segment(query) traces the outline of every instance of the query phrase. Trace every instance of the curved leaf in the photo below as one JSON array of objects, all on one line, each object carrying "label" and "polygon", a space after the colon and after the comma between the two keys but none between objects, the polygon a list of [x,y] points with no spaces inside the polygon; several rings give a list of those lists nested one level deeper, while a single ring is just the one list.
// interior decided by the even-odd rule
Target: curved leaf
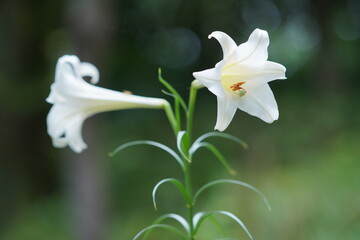
[{"label": "curved leaf", "polygon": [[165,224],[153,224],[141,230],[133,239],[134,240],[138,239],[141,235],[150,230],[156,228],[163,228],[171,231],[185,238],[184,239],[188,238],[187,237],[185,234],[176,228],[172,226]]},{"label": "curved leaf", "polygon": [[271,209],[271,207],[267,199],[263,193],[259,190],[253,186],[244,182],[230,179],[219,179],[221,180],[216,180],[208,183],[201,187],[194,195],[193,200],[193,204],[194,204],[201,193],[208,188],[218,184],[227,183],[229,183],[239,185],[249,189],[257,193],[261,197],[265,204],[268,208],[269,212]]},{"label": "curved leaf", "polygon": [[178,100],[180,104],[186,113],[187,110],[187,107],[183,99],[180,94],[176,91],[174,87],[163,78],[161,74],[161,68],[159,68],[158,71],[158,79],[172,94],[175,99],[179,99]]},{"label": "curved leaf", "polygon": [[236,172],[230,165],[225,158],[217,148],[213,145],[209,143],[205,142],[199,142],[201,143],[197,143],[191,155],[190,155],[192,159],[192,155],[195,154],[196,151],[202,147],[204,147],[211,151],[214,155],[223,165],[230,174],[235,175],[236,173]]},{"label": "curved leaf", "polygon": [[181,216],[177,214],[171,213],[160,216],[155,222],[155,224],[158,224],[166,219],[173,219],[180,223],[184,228],[184,229],[188,234],[190,231],[190,227],[187,221]]},{"label": "curved leaf", "polygon": [[180,131],[177,136],[177,147],[179,151],[183,157],[185,159],[189,162],[191,162],[191,158],[190,160],[187,155],[184,151],[184,147],[183,142],[184,144],[183,138],[186,137],[186,131]]},{"label": "curved leaf", "polygon": [[[181,216],[177,214],[171,213],[167,214],[165,214],[159,217],[155,220],[153,224],[159,224],[163,221],[167,219],[173,219],[179,222],[184,228],[187,234],[188,233],[189,235],[190,231],[190,228],[188,222]],[[151,233],[151,230],[149,230],[144,234],[144,238],[142,239],[146,240]]]},{"label": "curved leaf", "polygon": [[215,240],[239,240],[241,239],[233,238],[222,238],[218,239]]},{"label": "curved leaf", "polygon": [[219,221],[213,216],[209,216],[209,220],[212,221],[216,228],[218,228],[223,235],[227,237],[227,235],[226,231]]},{"label": "curved leaf", "polygon": [[221,132],[208,132],[199,137],[198,139],[194,141],[193,145],[190,149],[189,151],[191,154],[193,146],[195,146],[199,143],[206,139],[206,138],[213,137],[220,137],[231,140],[239,144],[245,148],[246,150],[248,147],[248,146],[244,141],[239,138],[229,134]]},{"label": "curved leaf", "polygon": [[183,162],[179,155],[170,148],[165,145],[158,142],[146,140],[141,140],[137,141],[134,141],[123,144],[116,148],[113,152],[109,153],[109,157],[110,155],[111,157],[118,153],[120,151],[131,146],[138,145],[149,145],[157,147],[165,151],[171,155],[180,165],[184,170],[184,166],[185,167]]},{"label": "curved leaf", "polygon": [[164,90],[161,90],[162,93],[168,96],[175,98],[174,94],[171,93]]},{"label": "curved leaf", "polygon": [[210,212],[200,212],[194,215],[193,220],[194,225],[195,233],[199,230],[200,225],[202,224],[204,220],[210,216],[217,214],[224,215],[229,217],[239,224],[250,238],[250,239],[254,239],[253,238],[250,233],[247,229],[243,222],[237,217],[233,214],[229,212],[225,211],[214,211]]},{"label": "curved leaf", "polygon": [[162,180],[156,184],[152,192],[152,197],[153,203],[155,210],[157,210],[156,199],[156,192],[159,187],[163,184],[167,182],[169,182],[173,184],[177,187],[187,203],[188,201],[188,196],[184,186],[183,185],[179,180],[172,178],[167,178]]}]

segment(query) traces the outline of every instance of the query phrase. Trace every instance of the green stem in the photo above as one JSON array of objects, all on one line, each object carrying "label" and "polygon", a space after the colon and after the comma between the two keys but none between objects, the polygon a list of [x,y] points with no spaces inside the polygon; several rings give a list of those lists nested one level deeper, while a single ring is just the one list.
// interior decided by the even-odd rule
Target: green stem
[{"label": "green stem", "polygon": [[180,106],[179,99],[177,98],[175,98],[175,116],[177,123],[177,125],[180,132],[181,126],[181,121]]},{"label": "green stem", "polygon": [[193,200],[192,187],[191,168],[191,163],[190,163],[185,159],[184,158],[185,166],[184,174],[185,182],[185,186],[188,196],[188,202],[186,203],[188,210],[188,222],[190,227],[189,240],[194,240],[194,234],[193,217],[194,213],[193,212]]},{"label": "green stem", "polygon": [[191,84],[190,91],[187,115],[187,133],[189,137],[189,142],[191,142],[192,133],[193,121],[193,117],[195,106],[196,99],[198,87],[197,88],[196,83],[194,80]]},{"label": "green stem", "polygon": [[[191,167],[191,163],[183,156],[183,161],[185,165],[184,172],[185,188],[188,195],[186,205],[188,209],[188,222],[190,227],[189,240],[195,240],[194,233],[194,227],[193,223],[194,209],[192,187]],[[188,107],[183,109],[187,110],[186,111],[186,130],[188,137],[184,143],[185,147],[185,154],[189,159],[188,152],[190,145],[192,136],[193,120],[197,91],[200,87],[198,82],[194,81],[191,83]],[[164,109],[166,113],[175,135],[176,137],[181,128],[181,123],[179,109],[179,102],[180,104],[178,97],[175,100],[175,114],[168,102],[164,105]],[[183,142],[185,139],[183,137]]]},{"label": "green stem", "polygon": [[[195,239],[194,232],[194,228],[193,221],[194,211],[192,187],[191,166],[191,162],[188,162],[188,160],[184,159],[185,167],[184,175],[185,181],[185,187],[188,194],[188,197],[189,201],[187,204],[189,218],[188,221],[190,228],[190,234],[189,238],[190,240],[194,240]],[[186,121],[187,119],[186,131],[188,135],[188,137],[187,141],[189,145],[191,145],[193,122],[194,112],[197,93],[199,86],[198,87],[195,81],[191,82],[190,92],[188,105],[188,109],[186,113]],[[188,151],[190,146],[186,146],[186,151]],[[185,153],[188,155],[188,152]]]},{"label": "green stem", "polygon": [[176,138],[178,132],[180,131],[180,127],[178,123],[177,125],[177,120],[172,109],[170,104],[167,101],[165,105],[164,103],[164,109],[169,121],[175,135]]}]

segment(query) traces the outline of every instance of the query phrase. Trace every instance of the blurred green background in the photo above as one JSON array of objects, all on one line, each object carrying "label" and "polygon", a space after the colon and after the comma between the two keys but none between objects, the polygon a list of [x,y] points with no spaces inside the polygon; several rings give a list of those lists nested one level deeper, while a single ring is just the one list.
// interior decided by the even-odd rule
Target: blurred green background
[{"label": "blurred green background", "polygon": [[[274,209],[269,213],[257,194],[231,185],[220,185],[206,192],[199,200],[197,210],[228,210],[240,217],[256,239],[279,240],[360,240],[360,80],[360,2],[356,0],[331,1],[311,0],[131,0],[125,1],[97,0],[50,1],[42,0],[1,0],[0,5],[0,212],[0,240],[63,240],[67,239],[96,240],[130,239],[162,213],[173,212],[184,214],[185,210],[180,196],[172,186],[164,186],[159,192],[157,213],[152,207],[151,192],[154,185],[163,178],[172,177],[181,178],[181,173],[173,160],[159,150],[144,146],[131,148],[112,158],[107,153],[129,140],[149,139],[175,146],[170,128],[163,112],[154,110],[131,110],[99,114],[86,121],[83,128],[84,138],[90,148],[78,156],[70,150],[53,148],[46,132],[46,116],[51,106],[45,102],[53,77],[57,59],[64,54],[77,54],[82,61],[94,63],[100,70],[100,86],[117,90],[129,90],[138,95],[162,97],[160,84],[157,80],[157,68],[162,67],[164,77],[176,87],[183,96],[187,96],[193,72],[213,67],[222,57],[221,49],[215,40],[208,40],[207,36],[214,30],[224,31],[234,38],[237,43],[245,42],[255,27],[267,30],[270,36],[269,59],[287,66],[288,80],[271,82],[280,110],[280,119],[270,125],[239,111],[226,131],[245,140],[251,146],[247,151],[230,142],[213,139],[238,172],[235,177],[229,176],[213,156],[201,150],[194,161],[193,175],[195,188],[217,178],[232,178],[250,183],[265,193]],[[216,98],[204,88],[199,93],[195,116],[194,135],[198,136],[213,129],[216,117]],[[221,233],[209,221],[199,234],[198,240],[221,238]],[[234,223],[225,218],[220,218],[229,236],[246,239],[242,230]],[[178,239],[165,231],[156,230],[151,239]]]}]

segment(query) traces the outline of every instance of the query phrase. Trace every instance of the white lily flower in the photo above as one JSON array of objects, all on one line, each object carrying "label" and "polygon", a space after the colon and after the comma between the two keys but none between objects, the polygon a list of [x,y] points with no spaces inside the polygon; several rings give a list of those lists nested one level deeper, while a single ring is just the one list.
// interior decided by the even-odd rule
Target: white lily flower
[{"label": "white lily flower", "polygon": [[74,151],[79,153],[87,147],[82,138],[81,129],[85,119],[97,113],[115,110],[137,108],[163,108],[167,101],[162,99],[138,96],[98,87],[86,82],[83,78],[84,76],[91,77],[91,83],[96,84],[99,79],[99,73],[96,67],[90,63],[82,62],[75,56],[62,56],[58,61],[56,68],[55,81],[51,86],[51,91],[49,97],[45,100],[53,105],[47,117],[48,134],[51,136],[54,146],[60,148],[64,147],[68,145]]},{"label": "white lily flower", "polygon": [[215,128],[220,131],[224,131],[230,123],[237,109],[241,109],[251,115],[258,117],[264,121],[270,123],[278,119],[279,114],[277,104],[268,83],[269,82],[276,79],[286,79],[285,74],[286,68],[282,65],[274,62],[268,61],[268,53],[267,48],[269,44],[268,32],[259,29],[255,29],[249,38],[247,42],[237,46],[233,39],[223,32],[216,31],[209,35],[209,39],[213,37],[217,39],[221,46],[223,51],[223,60],[216,64],[214,68],[198,72],[193,73],[194,77],[217,96],[218,105],[217,120]]}]

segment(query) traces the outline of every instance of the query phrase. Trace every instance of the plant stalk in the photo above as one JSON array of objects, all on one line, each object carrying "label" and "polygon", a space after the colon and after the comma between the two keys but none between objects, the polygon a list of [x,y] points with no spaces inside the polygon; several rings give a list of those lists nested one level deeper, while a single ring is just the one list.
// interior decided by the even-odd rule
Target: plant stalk
[{"label": "plant stalk", "polygon": [[167,101],[165,105],[164,103],[164,109],[169,121],[175,135],[176,138],[179,131],[180,131],[180,127],[175,116],[171,106]]},{"label": "plant stalk", "polygon": [[190,228],[189,236],[189,240],[194,240],[194,235],[193,216],[194,215],[193,208],[193,200],[192,187],[191,168],[191,163],[190,163],[185,159],[184,158],[185,166],[184,176],[185,180],[185,186],[188,196],[188,203],[187,201],[186,206],[188,209],[188,221]]},{"label": "plant stalk", "polygon": [[[184,159],[185,167],[184,175],[185,181],[185,187],[188,194],[188,197],[189,201],[187,204],[188,211],[189,217],[188,221],[190,228],[189,240],[193,240],[195,239],[194,235],[195,235],[194,231],[193,218],[194,214],[193,205],[192,180],[191,173],[191,164],[188,160]],[[193,81],[191,84],[189,97],[188,108],[187,112],[186,113],[186,130],[188,137],[187,141],[189,145],[191,145],[192,139],[192,135],[193,121],[195,105],[198,87]],[[191,146],[186,146],[186,154],[188,158],[189,160],[190,158],[188,151],[190,147]]]},{"label": "plant stalk", "polygon": [[197,93],[198,88],[195,81],[194,81],[191,83],[190,92],[188,105],[187,118],[187,128],[186,128],[188,136],[189,136],[189,142],[191,142],[192,134],[193,122],[193,118],[195,106],[196,99]]}]

